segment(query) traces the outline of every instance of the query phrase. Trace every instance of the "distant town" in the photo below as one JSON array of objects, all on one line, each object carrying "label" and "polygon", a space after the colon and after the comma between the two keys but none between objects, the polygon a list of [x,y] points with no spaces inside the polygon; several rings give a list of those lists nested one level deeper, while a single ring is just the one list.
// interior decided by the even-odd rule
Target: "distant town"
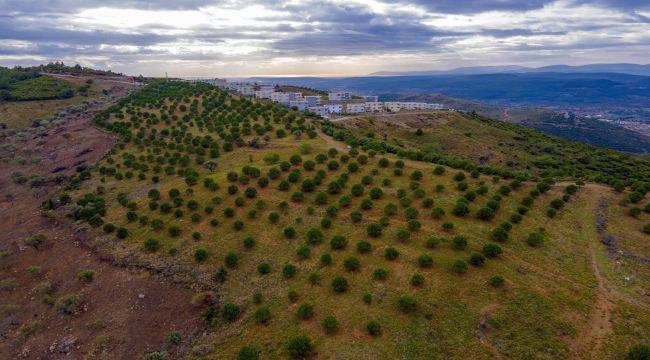
[{"label": "distant town", "polygon": [[251,83],[247,82],[229,82],[225,79],[214,78],[212,79],[191,79],[185,81],[194,82],[202,82],[237,93],[242,96],[253,97],[259,99],[266,99],[297,110],[317,115],[324,118],[335,118],[343,115],[368,113],[397,112],[404,110],[442,110],[444,105],[437,103],[391,101],[383,102],[378,101],[378,95],[357,95],[347,91],[323,92],[317,95],[317,91],[312,91],[308,94],[300,91],[283,91],[281,85]]}]

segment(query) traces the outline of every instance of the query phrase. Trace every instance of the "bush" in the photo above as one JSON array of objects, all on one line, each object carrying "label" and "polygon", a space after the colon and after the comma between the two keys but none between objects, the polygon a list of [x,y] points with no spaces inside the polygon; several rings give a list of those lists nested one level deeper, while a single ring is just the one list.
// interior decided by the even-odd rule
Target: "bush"
[{"label": "bush", "polygon": [[492,219],[494,216],[494,210],[488,207],[484,207],[484,208],[479,209],[476,214],[476,217],[481,220],[487,221]]},{"label": "bush", "polygon": [[237,355],[237,360],[258,360],[259,358],[260,350],[257,348],[253,346],[243,346],[239,351]]},{"label": "bush", "polygon": [[59,312],[65,315],[70,315],[74,313],[77,309],[77,308],[80,303],[80,299],[76,295],[72,294],[67,294],[58,298],[55,302],[55,309]]},{"label": "bush", "polygon": [[323,234],[321,230],[317,228],[311,228],[307,231],[306,235],[306,239],[309,244],[311,244],[315,245],[321,243],[323,238]]},{"label": "bush", "polygon": [[265,325],[269,323],[271,319],[271,315],[270,311],[268,307],[260,307],[262,308],[257,309],[254,315],[254,316],[256,323]]},{"label": "bush", "polygon": [[531,233],[528,237],[526,241],[529,245],[535,247],[540,246],[543,242],[543,235],[538,232],[534,232],[536,233]]},{"label": "bush", "polygon": [[396,260],[399,256],[400,253],[399,252],[396,248],[390,247],[389,247],[385,249],[384,254],[385,258],[388,260],[392,261]]},{"label": "bush", "polygon": [[508,233],[505,229],[501,227],[497,227],[491,232],[490,236],[491,240],[499,242],[503,242],[507,240],[508,238]]},{"label": "bush", "polygon": [[470,212],[469,208],[467,204],[463,202],[457,202],[452,211],[452,213],[456,216],[462,217],[466,215]]},{"label": "bush", "polygon": [[296,229],[290,226],[288,227],[286,227],[283,231],[284,236],[288,239],[291,239],[295,237],[296,235]]},{"label": "bush", "polygon": [[25,245],[31,246],[38,250],[38,249],[42,249],[45,245],[47,240],[47,238],[44,234],[39,232],[29,237],[24,240]]},{"label": "bush", "polygon": [[332,289],[337,293],[342,293],[348,290],[348,281],[344,278],[339,276],[334,278],[331,283]]},{"label": "bush", "polygon": [[353,272],[358,270],[360,266],[360,262],[359,259],[353,256],[350,256],[344,259],[344,266],[348,271]]},{"label": "bush", "polygon": [[302,304],[298,307],[297,312],[297,317],[302,320],[306,320],[312,318],[314,313],[313,306],[310,304]]},{"label": "bush", "polygon": [[356,247],[358,252],[363,254],[368,253],[372,250],[372,246],[370,242],[361,240],[363,241],[361,241],[358,242]]},{"label": "bush", "polygon": [[467,263],[465,261],[461,260],[457,260],[453,263],[452,267],[452,271],[455,273],[460,274],[466,273],[468,269]]},{"label": "bush", "polygon": [[396,237],[398,241],[403,242],[405,242],[409,240],[410,236],[410,234],[408,230],[404,229],[399,229],[396,233]]},{"label": "bush", "polygon": [[241,313],[240,307],[236,305],[231,303],[228,303],[223,306],[221,313],[223,319],[229,322],[232,322],[238,319]]},{"label": "bush", "polygon": [[423,268],[430,268],[433,264],[433,259],[430,255],[426,254],[422,254],[418,257],[417,261],[419,266]]},{"label": "bush", "polygon": [[263,275],[267,274],[271,271],[271,267],[270,264],[266,263],[262,263],[258,265],[257,268],[258,273]]},{"label": "bush", "polygon": [[335,250],[339,250],[345,248],[347,245],[348,241],[345,237],[340,235],[336,235],[331,239],[330,243],[330,247]]},{"label": "bush", "polygon": [[445,210],[439,207],[435,207],[437,208],[432,209],[431,213],[431,217],[435,219],[439,219],[443,216],[445,215]]},{"label": "bush", "polygon": [[441,241],[437,238],[432,236],[427,239],[426,244],[425,244],[427,248],[432,249],[436,247],[437,247],[440,242]]},{"label": "bush", "polygon": [[311,340],[307,335],[301,335],[290,339],[286,346],[287,352],[290,358],[295,359],[303,359],[308,357],[312,355],[313,351],[313,346]]},{"label": "bush", "polygon": [[289,279],[289,278],[293,278],[295,275],[297,270],[295,266],[291,264],[285,264],[283,267],[282,271],[284,278]]},{"label": "bush", "polygon": [[194,254],[194,257],[197,262],[201,262],[205,261],[208,257],[208,253],[207,250],[203,249],[197,249]]},{"label": "bush", "polygon": [[309,246],[303,244],[298,247],[296,251],[297,256],[301,259],[307,259],[310,255],[310,250]]},{"label": "bush", "polygon": [[[128,230],[125,228],[121,227],[117,229],[116,233],[116,237],[120,239],[123,239],[127,237],[128,235]],[[170,230],[172,229],[171,227]]]},{"label": "bush", "polygon": [[470,258],[470,263],[475,266],[481,266],[485,264],[486,258],[482,253],[473,253]]},{"label": "bush", "polygon": [[488,257],[495,257],[499,256],[502,252],[502,250],[500,246],[499,245],[490,243],[491,244],[486,244],[483,248],[483,254]]},{"label": "bush", "polygon": [[374,270],[373,274],[373,278],[377,280],[382,281],[386,279],[389,275],[389,271],[383,268],[378,268]]},{"label": "bush", "polygon": [[252,237],[246,237],[243,241],[244,247],[247,249],[252,249],[256,244],[256,242],[254,238]]},{"label": "bush", "polygon": [[423,275],[417,273],[412,276],[410,281],[411,285],[417,287],[421,287],[424,283],[425,279]]},{"label": "bush", "polygon": [[625,357],[625,360],[646,360],[650,359],[650,346],[643,344],[638,344],[633,346],[628,350],[628,351]]},{"label": "bush", "polygon": [[372,223],[367,226],[367,232],[368,236],[372,237],[376,237],[374,238],[381,236],[382,231],[382,227],[380,224],[376,223]]},{"label": "bush", "polygon": [[224,257],[224,262],[227,267],[233,268],[237,266],[238,262],[238,255],[234,252],[228,252]]},{"label": "bush", "polygon": [[417,302],[414,297],[408,296],[402,296],[398,298],[397,304],[399,309],[404,313],[411,313],[417,310],[418,306]]},{"label": "bush", "polygon": [[87,269],[85,270],[83,270],[77,273],[77,278],[79,281],[88,282],[92,282],[95,274],[93,270]]},{"label": "bush", "polygon": [[321,325],[321,326],[326,334],[333,334],[337,332],[339,328],[339,323],[337,319],[335,317],[331,316],[327,316],[322,320]]},{"label": "bush", "polygon": [[452,240],[453,247],[458,250],[463,250],[467,248],[467,243],[468,245],[467,238],[463,236],[454,236]]},{"label": "bush", "polygon": [[489,284],[494,287],[501,287],[503,286],[505,282],[504,278],[500,275],[494,275],[496,276],[492,276],[488,281]]},{"label": "bush", "polygon": [[381,333],[381,325],[376,321],[372,320],[366,324],[366,329],[368,333],[369,334],[374,337],[379,336]]},{"label": "bush", "polygon": [[649,223],[645,225],[644,224],[643,231],[644,233],[649,234],[650,234],[650,223]]},{"label": "bush", "polygon": [[330,254],[326,253],[325,253],[321,255],[320,259],[320,263],[325,266],[328,265],[330,265],[332,262],[332,257]]}]

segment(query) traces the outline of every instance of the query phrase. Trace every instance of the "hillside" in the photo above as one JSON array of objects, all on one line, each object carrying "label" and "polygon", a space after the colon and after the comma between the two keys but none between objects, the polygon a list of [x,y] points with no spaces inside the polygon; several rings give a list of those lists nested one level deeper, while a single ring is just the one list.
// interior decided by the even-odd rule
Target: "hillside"
[{"label": "hillside", "polygon": [[[26,265],[51,253],[51,246],[60,242],[50,232],[29,234],[18,240],[24,250],[9,245],[2,251],[11,272],[2,272],[3,312],[1,356],[24,350],[43,354],[71,323],[79,346],[70,352],[80,357],[138,357],[273,358],[468,358],[600,358],[623,357],[630,347],[650,341],[650,312],[644,297],[650,278],[648,236],[643,231],[650,218],[645,194],[648,190],[646,161],[607,151],[586,153],[579,145],[541,135],[534,131],[475,116],[448,112],[402,116],[349,119],[339,124],[322,122],[273,104],[252,102],[206,85],[159,81],[129,95],[95,117],[95,125],[112,133],[116,146],[104,157],[81,150],[78,156],[95,156],[96,165],[86,163],[64,180],[65,188],[44,202],[43,214],[75,229],[75,242],[93,250],[105,263],[87,262],[78,270],[53,269],[48,261],[26,275]],[[11,175],[11,190],[29,192],[57,179],[56,171],[42,174],[38,183],[28,171],[39,171],[33,167]],[[625,180],[619,192],[598,184],[569,181],[569,175],[580,172],[588,178]],[[119,281],[113,266],[152,273]],[[114,282],[131,298],[119,297],[112,303],[104,301]],[[414,150],[446,157],[420,157]],[[177,312],[153,305],[157,299]],[[536,155],[545,146],[556,150]],[[557,165],[542,168],[542,159]],[[182,284],[186,290],[175,290],[172,284]],[[580,150],[586,158],[573,159]],[[15,156],[5,164],[20,163]],[[572,173],[569,168],[584,163]]]}]

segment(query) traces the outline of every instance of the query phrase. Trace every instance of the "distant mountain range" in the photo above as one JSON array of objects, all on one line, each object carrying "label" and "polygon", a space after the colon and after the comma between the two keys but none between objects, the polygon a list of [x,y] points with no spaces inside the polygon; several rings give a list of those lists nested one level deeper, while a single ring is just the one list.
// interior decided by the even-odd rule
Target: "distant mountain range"
[{"label": "distant mountain range", "polygon": [[370,74],[367,76],[424,76],[447,75],[471,75],[488,74],[511,73],[542,73],[546,72],[563,73],[619,73],[646,76],[650,76],[650,64],[645,64],[615,63],[613,64],[590,64],[577,66],[565,65],[552,65],[540,67],[527,67],[516,65],[492,66],[461,67],[449,70],[437,71],[410,71],[406,72],[392,71],[383,71]]}]

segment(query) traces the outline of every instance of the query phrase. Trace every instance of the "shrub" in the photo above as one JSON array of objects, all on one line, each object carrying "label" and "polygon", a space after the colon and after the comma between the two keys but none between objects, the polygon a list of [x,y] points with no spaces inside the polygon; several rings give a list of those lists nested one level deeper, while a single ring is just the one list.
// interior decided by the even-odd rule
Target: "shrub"
[{"label": "shrub", "polygon": [[647,234],[650,234],[650,223],[646,224],[645,224],[643,228],[643,232]]},{"label": "shrub", "polygon": [[297,312],[297,316],[299,319],[304,320],[312,318],[314,313],[313,306],[314,305],[308,304],[302,304],[298,307]]},{"label": "shrub", "polygon": [[233,268],[237,266],[238,262],[238,255],[234,252],[230,251],[232,252],[228,252],[224,257],[224,262],[227,267]]},{"label": "shrub", "polygon": [[45,246],[47,239],[47,238],[44,234],[39,232],[29,237],[24,240],[25,245],[34,247],[36,250],[41,249]]},{"label": "shrub", "polygon": [[342,293],[348,290],[348,282],[345,278],[338,276],[333,279],[331,283],[332,289],[337,293]]},{"label": "shrub", "polygon": [[476,217],[481,220],[487,221],[492,219],[494,216],[494,210],[488,207],[484,207],[484,208],[479,209],[476,214]]},{"label": "shrub", "polygon": [[519,213],[515,213],[511,215],[510,220],[513,223],[519,223],[522,219],[522,215],[519,214]]},{"label": "shrub", "polygon": [[369,334],[374,337],[379,336],[381,333],[381,326],[377,321],[373,320],[366,324],[366,329],[368,333]]},{"label": "shrub", "polygon": [[490,236],[491,240],[499,242],[503,242],[507,240],[508,238],[508,233],[505,229],[501,227],[496,227],[490,234]]},{"label": "shrub", "polygon": [[417,261],[419,266],[423,268],[430,268],[433,264],[433,259],[430,255],[426,254],[422,254],[418,257]]},{"label": "shrub", "polygon": [[531,246],[535,247],[540,246],[543,242],[543,235],[539,232],[534,232],[536,233],[531,233],[526,240],[527,243]]},{"label": "shrub", "polygon": [[501,287],[503,286],[505,282],[504,278],[500,275],[494,275],[496,276],[492,276],[488,281],[489,284],[494,287]]},{"label": "shrub", "polygon": [[646,360],[650,359],[650,346],[643,344],[636,344],[629,349],[625,357],[625,360]]},{"label": "shrub", "polygon": [[252,237],[246,237],[243,241],[244,246],[246,249],[250,249],[254,247],[256,244],[256,242],[254,238]]},{"label": "shrub", "polygon": [[297,270],[295,266],[291,264],[285,264],[282,269],[283,276],[287,279],[292,278],[295,276]]},{"label": "shrub", "polygon": [[437,207],[431,210],[431,217],[435,219],[440,219],[445,213],[444,209],[440,208],[441,207]]},{"label": "shrub", "polygon": [[339,323],[337,319],[333,316],[327,316],[322,320],[321,325],[321,326],[326,334],[333,334],[337,332],[339,328]]},{"label": "shrub", "polygon": [[385,258],[388,260],[392,261],[396,260],[399,256],[400,253],[399,252],[396,248],[390,247],[389,247],[385,249],[384,254]]},{"label": "shrub", "polygon": [[465,180],[466,176],[464,172],[459,172],[454,175],[453,179],[458,182]]},{"label": "shrub", "polygon": [[290,226],[285,228],[284,228],[283,232],[284,236],[288,239],[291,239],[295,237],[296,235],[296,229]]},{"label": "shrub", "polygon": [[[123,239],[127,237],[128,235],[128,230],[125,228],[121,227],[117,229],[116,233],[116,237],[120,239]],[[171,227],[170,230],[172,229]],[[172,236],[174,236],[173,234]]]},{"label": "shrub", "polygon": [[310,253],[310,248],[306,245],[303,244],[298,247],[296,251],[297,256],[301,259],[306,259],[309,257]]},{"label": "shrub", "polygon": [[311,340],[308,336],[304,335],[300,335],[293,338],[287,343],[286,348],[288,354],[290,358],[295,359],[302,359],[307,358],[312,355],[313,351],[313,346]]},{"label": "shrub", "polygon": [[251,346],[243,346],[239,351],[237,355],[237,360],[258,360],[259,358],[260,351],[257,347]]},{"label": "shrub", "polygon": [[368,253],[372,250],[372,246],[370,242],[366,241],[359,241],[357,244],[357,251],[360,253],[365,254],[363,253]]},{"label": "shrub", "polygon": [[502,252],[502,250],[500,246],[499,245],[490,243],[491,244],[486,244],[483,248],[483,254],[488,257],[495,257],[499,256]]},{"label": "shrub", "polygon": [[313,245],[321,243],[323,238],[323,234],[321,230],[317,228],[311,228],[307,231],[306,235],[306,239],[309,244],[313,244]]},{"label": "shrub", "polygon": [[85,270],[83,270],[77,273],[77,278],[79,281],[88,282],[92,282],[94,277],[95,272],[93,270],[87,269]]},{"label": "shrub", "polygon": [[408,230],[404,229],[399,229],[396,233],[396,238],[401,242],[405,242],[410,239],[410,234]]},{"label": "shrub", "polygon": [[454,236],[452,240],[453,247],[458,250],[463,250],[467,248],[467,243],[468,245],[467,238],[463,236]]},{"label": "shrub", "polygon": [[452,211],[452,213],[456,216],[462,217],[466,215],[470,212],[469,208],[467,204],[463,202],[457,202]]},{"label": "shrub", "polygon": [[330,265],[332,262],[332,257],[330,254],[326,253],[325,253],[321,255],[320,259],[320,263],[323,265]]},{"label": "shrub", "polygon": [[378,268],[374,270],[373,274],[373,278],[377,280],[382,281],[386,279],[389,275],[389,271],[384,268]]},{"label": "shrub", "polygon": [[417,302],[414,297],[410,296],[402,296],[398,298],[397,304],[399,309],[404,313],[411,313],[417,310],[418,306]]},{"label": "shrub", "polygon": [[329,218],[323,218],[321,221],[321,227],[324,228],[330,228],[332,224],[332,220]]},{"label": "shrub", "polygon": [[421,287],[424,283],[425,279],[423,275],[418,273],[417,273],[412,276],[410,281],[411,285],[417,287]]},{"label": "shrub", "polygon": [[440,242],[441,241],[437,238],[432,236],[427,239],[425,246],[430,249],[437,247]]},{"label": "shrub", "polygon": [[228,303],[223,306],[221,313],[223,319],[229,322],[232,322],[238,319],[241,313],[240,307],[236,305],[231,303]]},{"label": "shrub", "polygon": [[452,271],[455,273],[460,274],[466,273],[468,269],[467,263],[465,261],[461,260],[457,260],[453,263],[452,267]]},{"label": "shrub", "polygon": [[345,248],[347,245],[348,241],[345,237],[340,235],[336,235],[331,239],[330,243],[330,247],[335,250],[339,250]]},{"label": "shrub", "polygon": [[271,319],[271,315],[270,311],[268,307],[260,307],[262,308],[257,309],[254,315],[254,316],[256,323],[265,325],[269,323]]},{"label": "shrub", "polygon": [[475,266],[481,266],[485,264],[486,258],[482,253],[473,253],[470,258],[470,263]]},{"label": "shrub", "polygon": [[442,224],[442,228],[447,231],[450,231],[454,229],[454,224],[451,222],[445,222]]},{"label": "shrub", "polygon": [[277,222],[279,219],[280,215],[276,212],[270,212],[268,218],[271,223],[277,223]]},{"label": "shrub", "polygon": [[348,271],[353,272],[358,270],[360,266],[360,262],[359,259],[353,256],[350,256],[344,259],[344,266]]},{"label": "shrub", "polygon": [[55,302],[55,309],[59,312],[65,315],[70,315],[74,313],[77,309],[77,308],[80,303],[80,299],[76,295],[72,294],[65,294],[57,299]]},{"label": "shrub", "polygon": [[234,229],[239,231],[240,230],[244,227],[244,225],[243,221],[239,220],[237,220],[233,222],[233,227]]},{"label": "shrub", "polygon": [[262,263],[258,265],[257,268],[258,273],[263,275],[267,274],[271,271],[271,267],[270,264],[266,263]]},{"label": "shrub", "polygon": [[416,208],[410,207],[405,210],[405,214],[408,219],[414,219],[418,217],[419,216],[419,212]]},{"label": "shrub", "polygon": [[202,262],[204,261],[208,258],[208,254],[207,250],[203,249],[197,249],[194,253],[194,257],[197,262]]}]

